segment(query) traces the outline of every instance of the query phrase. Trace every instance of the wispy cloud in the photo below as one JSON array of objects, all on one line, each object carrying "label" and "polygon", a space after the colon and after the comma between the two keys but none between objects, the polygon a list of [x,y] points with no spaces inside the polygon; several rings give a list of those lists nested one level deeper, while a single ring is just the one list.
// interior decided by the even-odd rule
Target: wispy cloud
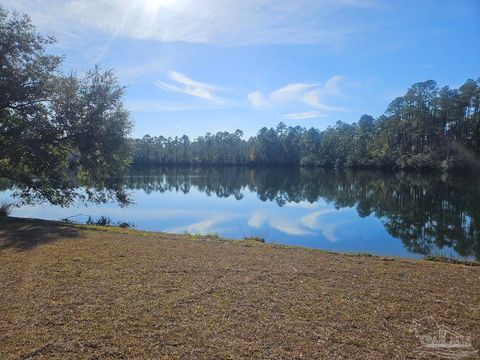
[{"label": "wispy cloud", "polygon": [[143,100],[129,101],[127,104],[131,111],[147,112],[166,111],[184,111],[207,110],[236,107],[244,104],[237,100],[226,98],[218,95],[219,92],[230,90],[221,86],[193,80],[184,74],[176,71],[169,71],[167,74],[167,80],[163,81],[155,81],[153,84],[162,90],[174,94],[187,95],[190,100],[186,101],[180,98],[171,101],[163,99],[159,100]]},{"label": "wispy cloud", "polygon": [[154,61],[132,65],[122,65],[116,68],[115,71],[116,75],[124,82],[134,81],[136,79],[140,77],[149,75],[165,73],[166,69],[171,68],[170,63],[164,60],[160,61],[156,60]]},{"label": "wispy cloud", "polygon": [[[337,112],[348,111],[344,108],[325,104],[326,99],[336,97],[341,95],[340,83],[345,79],[339,75],[334,75],[323,84],[315,83],[290,83],[273,91],[267,96],[258,90],[247,95],[247,97],[251,105],[255,108],[259,109],[271,106],[279,107],[294,103],[307,105],[318,110]],[[324,115],[318,111],[306,111],[298,113],[290,113],[283,116],[287,119],[297,119],[316,118]]]},{"label": "wispy cloud", "polygon": [[192,80],[185,75],[181,73],[174,71],[169,71],[168,76],[171,82],[158,81],[154,82],[156,86],[168,92],[185,94],[191,96],[212,102],[224,102],[225,100],[215,95],[216,90],[221,92],[222,88],[217,86]]},{"label": "wispy cloud", "polygon": [[334,96],[334,95],[338,95],[340,94],[340,90],[339,86],[340,82],[344,80],[344,77],[339,75],[335,75],[330,78],[330,79],[326,81],[322,89],[322,91],[323,95]]},{"label": "wispy cloud", "polygon": [[302,217],[300,221],[306,226],[311,229],[317,229],[318,227],[317,221],[323,216],[329,214],[334,213],[338,210],[332,209],[320,209],[322,210],[315,211],[308,214]]},{"label": "wispy cloud", "polygon": [[320,110],[330,111],[341,112],[347,111],[347,109],[340,107],[331,106],[326,104],[321,100],[322,96],[322,92],[320,89],[316,89],[303,94],[303,95],[301,99],[304,103],[310,106]]},{"label": "wispy cloud", "polygon": [[286,113],[283,118],[292,120],[320,118],[328,115],[326,111],[332,112],[347,111],[346,109],[325,104],[322,99],[341,95],[339,83],[344,78],[337,75],[333,76],[323,84],[315,83],[291,83],[272,91],[266,96],[259,90],[246,94],[247,102],[233,98],[227,98],[218,94],[227,91],[236,92],[231,89],[218,85],[194,80],[184,74],[177,71],[169,71],[166,75],[166,79],[153,82],[155,86],[164,91],[173,94],[186,95],[194,101],[185,103],[178,99],[173,102],[164,100],[144,100],[131,101],[127,104],[132,111],[169,111],[196,110],[246,106],[250,104],[253,108],[261,110],[276,108],[281,109],[290,105],[306,105],[315,110]]},{"label": "wispy cloud", "polygon": [[[293,235],[310,235],[320,232],[329,242],[334,242],[339,240],[337,232],[340,227],[346,225],[346,220],[342,219],[339,220],[328,216],[332,214],[337,214],[345,210],[337,210],[330,208],[322,208],[314,211],[311,211],[305,215],[299,217],[293,216],[285,217],[278,214],[263,210],[252,211],[248,220],[248,225],[257,229],[267,224],[271,227],[286,234]],[[312,204],[314,205],[305,207],[306,210],[313,210],[319,204]],[[292,202],[288,205],[292,206]]]},{"label": "wispy cloud", "polygon": [[41,1],[21,0],[3,0],[7,5],[28,12],[43,29],[57,33],[65,32],[77,27],[92,29],[117,37],[163,41],[176,41],[233,46],[252,44],[330,44],[336,47],[340,43],[358,38],[360,32],[369,28],[370,24],[351,18],[349,9],[355,8],[359,11],[378,10],[377,0],[344,0],[340,1],[324,0],[300,0],[293,2],[289,0],[279,0],[274,2],[267,0],[248,1],[224,0],[139,0],[135,1],[113,0],[45,0]]},{"label": "wispy cloud", "polygon": [[292,83],[294,84],[289,84],[274,91],[270,95],[270,99],[273,103],[277,103],[282,104],[288,102],[296,101],[301,100],[306,91],[314,87],[318,86],[317,84],[299,83]]}]

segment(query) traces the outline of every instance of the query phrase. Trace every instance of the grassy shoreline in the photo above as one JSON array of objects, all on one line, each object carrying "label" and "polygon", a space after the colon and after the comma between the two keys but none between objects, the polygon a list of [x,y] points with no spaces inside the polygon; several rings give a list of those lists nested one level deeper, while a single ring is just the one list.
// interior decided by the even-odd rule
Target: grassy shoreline
[{"label": "grassy shoreline", "polygon": [[336,253],[251,241],[230,241],[221,238],[157,233],[125,229],[63,224],[56,222],[27,219],[5,218],[0,221],[0,358],[303,358],[427,358],[416,335],[430,331],[438,324],[470,338],[472,352],[480,349],[478,326],[480,322],[480,267],[430,261]]}]

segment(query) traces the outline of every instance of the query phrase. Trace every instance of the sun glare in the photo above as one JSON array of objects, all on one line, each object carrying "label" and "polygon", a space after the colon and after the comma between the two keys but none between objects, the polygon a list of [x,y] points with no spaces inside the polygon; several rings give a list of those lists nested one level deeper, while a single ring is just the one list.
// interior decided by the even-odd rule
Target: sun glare
[{"label": "sun glare", "polygon": [[143,4],[143,6],[146,12],[152,14],[156,14],[161,8],[168,9],[178,9],[181,4],[181,1],[177,0],[142,0]]}]

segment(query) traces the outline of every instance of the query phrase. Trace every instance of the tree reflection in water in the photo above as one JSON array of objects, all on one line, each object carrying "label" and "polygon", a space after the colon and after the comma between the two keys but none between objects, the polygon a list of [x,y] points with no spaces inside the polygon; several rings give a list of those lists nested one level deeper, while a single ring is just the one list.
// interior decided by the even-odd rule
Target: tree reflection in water
[{"label": "tree reflection in water", "polygon": [[[374,216],[379,219],[388,233],[395,238],[400,239],[407,250],[413,253],[427,255],[449,247],[462,257],[473,257],[480,261],[480,190],[478,174],[458,174],[391,172],[368,170],[361,171],[347,170],[268,167],[261,168],[233,167],[214,167],[192,168],[186,167],[140,168],[132,169],[130,174],[126,179],[126,188],[142,190],[148,194],[154,192],[174,192],[189,193],[192,188],[209,196],[224,198],[233,197],[240,201],[247,192],[253,193],[262,201],[274,202],[281,207],[287,204],[306,202],[313,203],[322,200],[338,209],[347,208],[355,208],[360,217]],[[13,188],[10,182],[0,181],[0,191]]]},{"label": "tree reflection in water", "polygon": [[308,202],[313,203],[321,198],[337,208],[354,207],[361,217],[373,215],[381,220],[385,228],[392,236],[400,239],[408,250],[415,253],[426,255],[437,249],[452,248],[461,256],[472,256],[480,261],[480,191],[478,174],[432,174],[397,172],[291,168],[206,167],[200,168],[174,167],[165,168],[134,168],[127,180],[127,187],[131,189],[142,189],[146,192],[168,192],[172,191],[188,193],[192,187],[210,196],[214,195],[223,198],[233,196],[236,200],[241,200],[246,189],[257,194],[258,198],[263,201],[273,201],[280,206],[290,203]]}]

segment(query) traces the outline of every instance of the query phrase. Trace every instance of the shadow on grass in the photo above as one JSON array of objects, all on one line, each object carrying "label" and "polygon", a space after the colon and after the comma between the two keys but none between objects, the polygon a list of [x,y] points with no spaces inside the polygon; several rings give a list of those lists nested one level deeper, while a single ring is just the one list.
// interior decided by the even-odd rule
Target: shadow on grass
[{"label": "shadow on grass", "polygon": [[79,236],[79,230],[73,227],[56,222],[32,219],[26,219],[10,217],[0,217],[0,250],[11,248],[21,250],[29,250],[34,248],[39,245],[58,240],[62,238],[73,238]]}]

